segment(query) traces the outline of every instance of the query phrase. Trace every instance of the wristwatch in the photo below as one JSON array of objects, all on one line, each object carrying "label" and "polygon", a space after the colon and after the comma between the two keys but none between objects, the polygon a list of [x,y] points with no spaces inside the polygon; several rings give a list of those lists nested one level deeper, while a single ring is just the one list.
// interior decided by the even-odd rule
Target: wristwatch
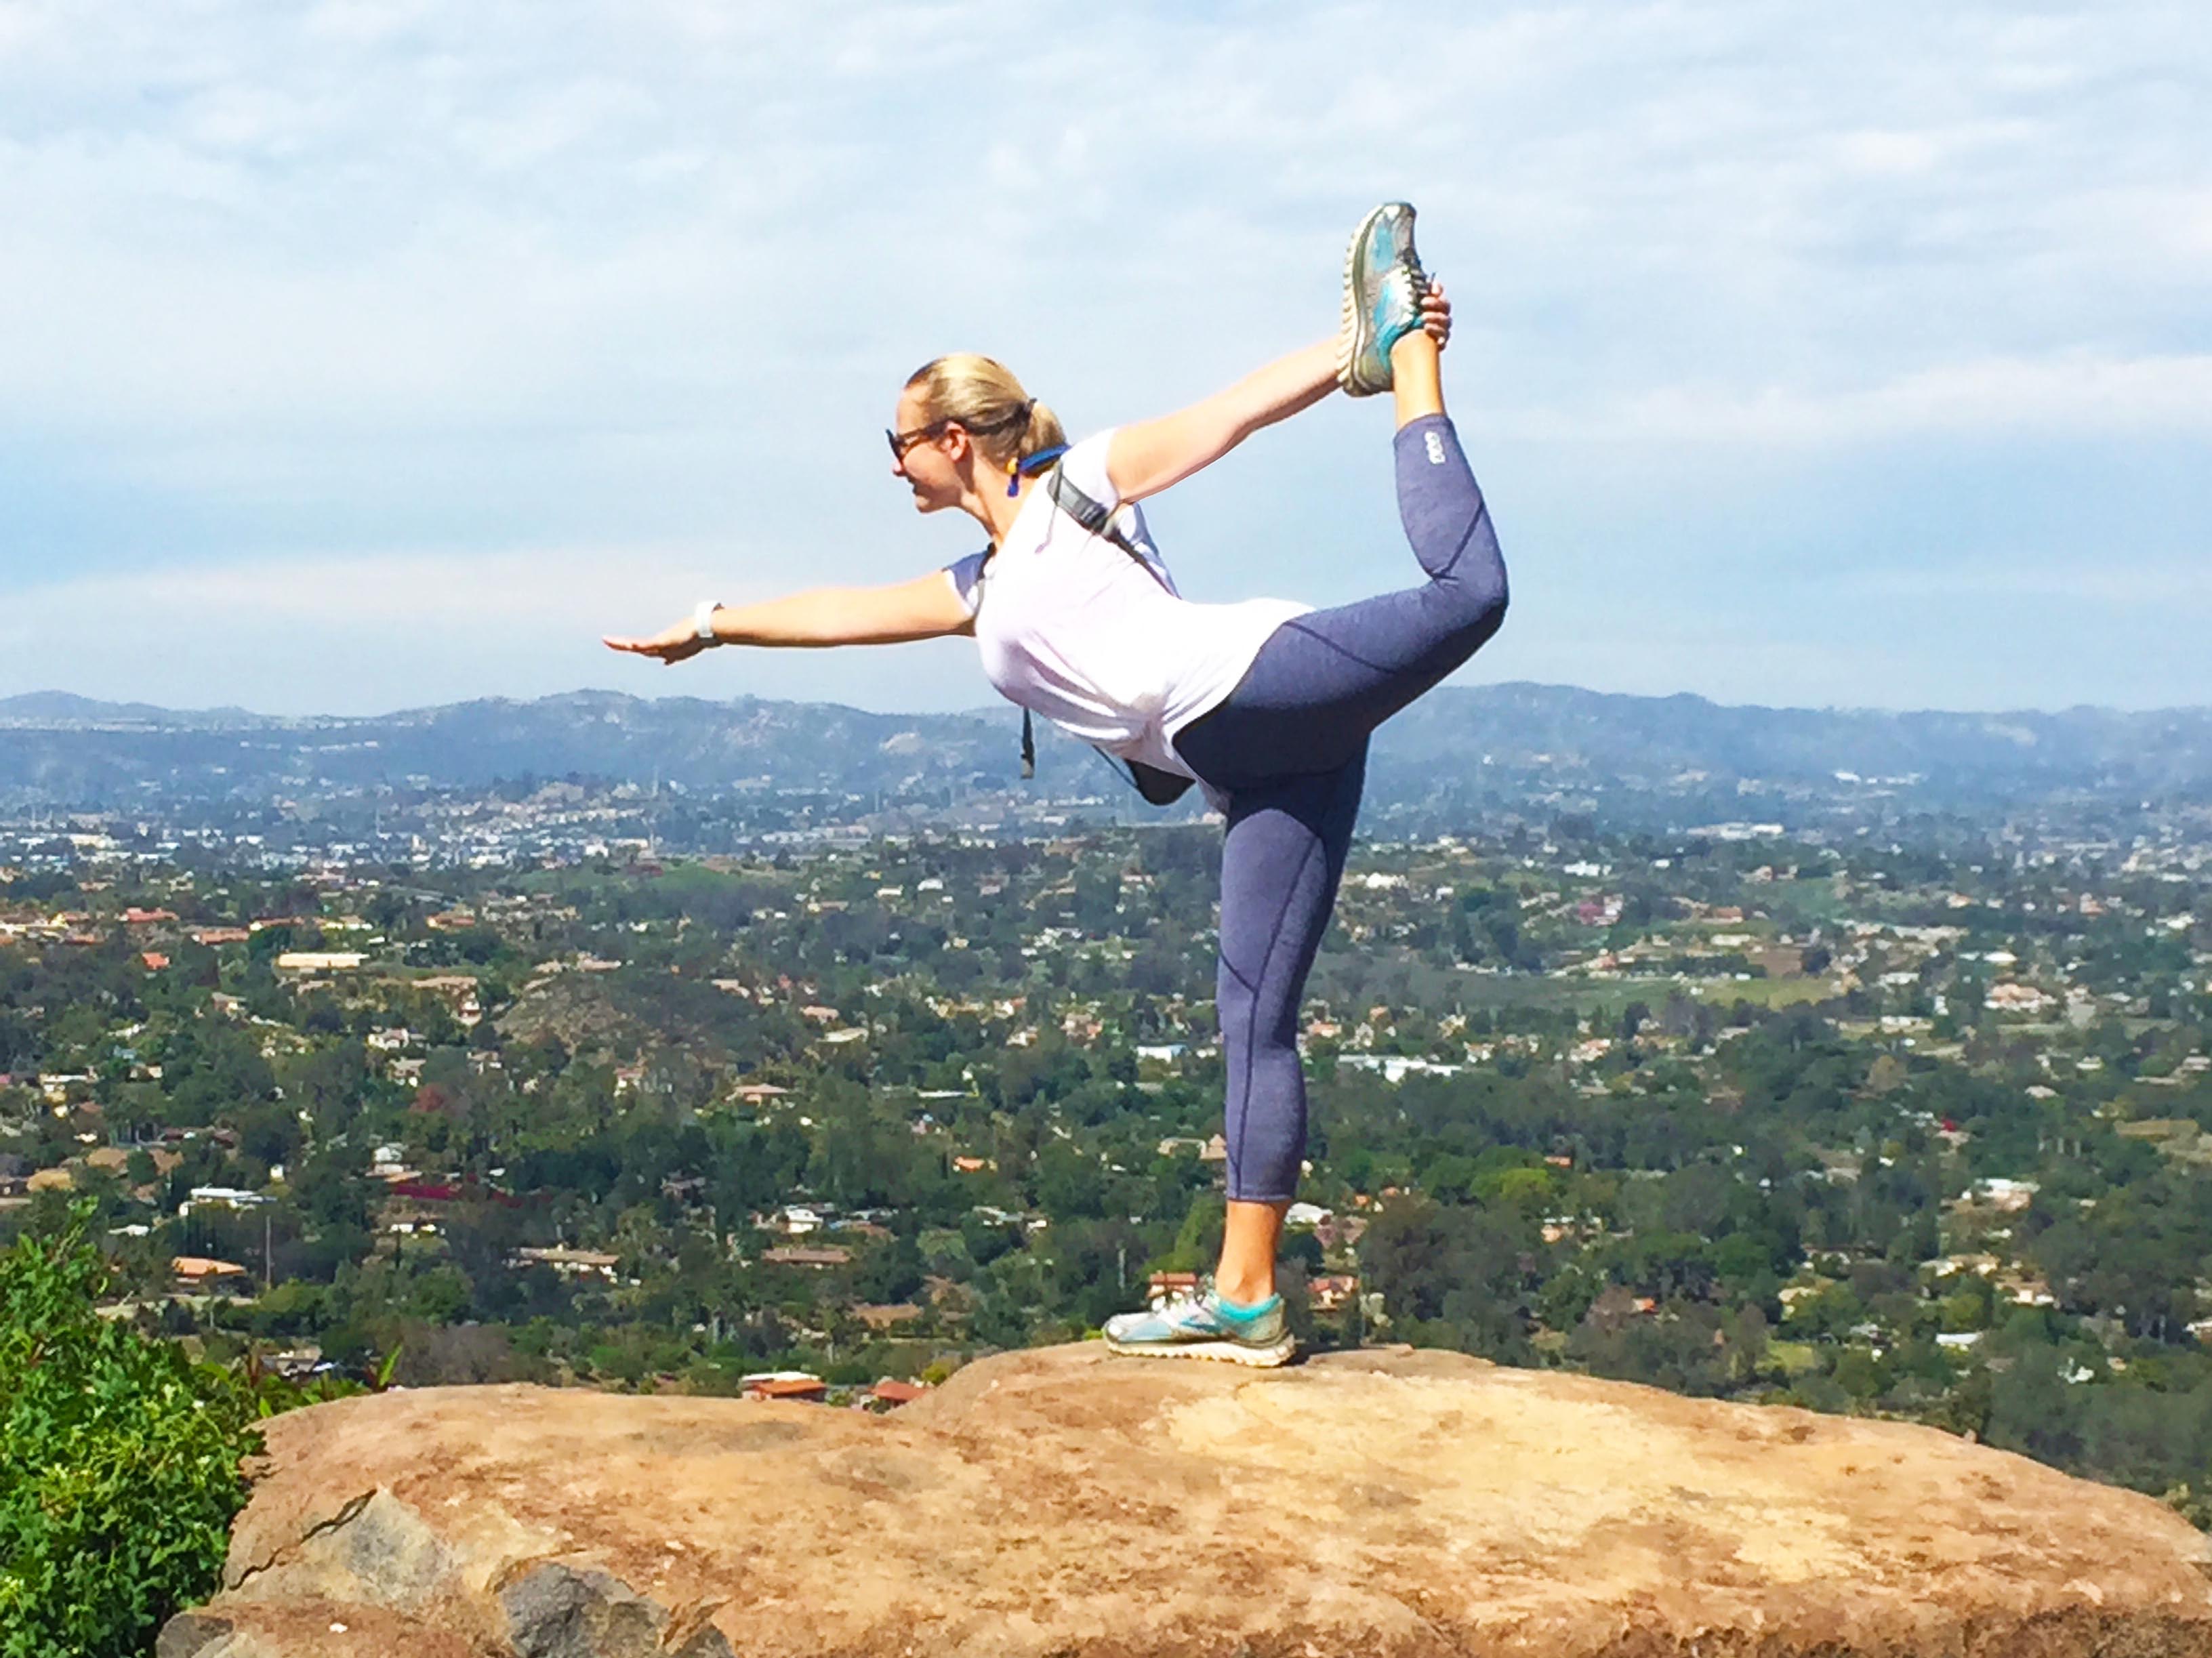
[{"label": "wristwatch", "polygon": [[710,644],[718,643],[713,624],[714,615],[720,607],[720,601],[708,599],[700,601],[693,615],[697,638]]}]

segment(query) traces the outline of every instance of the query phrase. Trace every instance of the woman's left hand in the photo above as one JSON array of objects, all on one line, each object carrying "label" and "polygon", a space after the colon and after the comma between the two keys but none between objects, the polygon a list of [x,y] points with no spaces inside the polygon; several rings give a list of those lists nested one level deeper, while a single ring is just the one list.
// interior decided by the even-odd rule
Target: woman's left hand
[{"label": "woman's left hand", "polygon": [[1440,282],[1431,276],[1429,279],[1421,301],[1421,325],[1436,341],[1440,351],[1448,345],[1451,325],[1451,308]]},{"label": "woman's left hand", "polygon": [[695,621],[688,619],[672,625],[659,634],[644,639],[603,635],[603,641],[610,649],[651,657],[671,667],[697,654],[714,641],[700,639]]}]

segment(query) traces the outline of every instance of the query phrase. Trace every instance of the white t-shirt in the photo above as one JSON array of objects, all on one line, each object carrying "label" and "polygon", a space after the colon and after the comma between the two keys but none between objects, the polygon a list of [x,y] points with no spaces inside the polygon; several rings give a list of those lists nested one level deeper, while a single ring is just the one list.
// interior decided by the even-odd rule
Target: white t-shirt
[{"label": "white t-shirt", "polygon": [[1113,514],[1115,525],[1144,555],[1142,562],[1104,537],[1091,535],[1039,486],[1030,494],[995,552],[972,555],[945,572],[972,616],[985,674],[1001,695],[1111,754],[1183,777],[1194,774],[1171,746],[1180,730],[1225,700],[1275,628],[1312,607],[1291,601],[1263,598],[1224,604],[1195,604],[1179,596],[1135,503],[1122,504],[1107,474],[1110,429],[1073,446],[1060,461],[1069,482]]}]

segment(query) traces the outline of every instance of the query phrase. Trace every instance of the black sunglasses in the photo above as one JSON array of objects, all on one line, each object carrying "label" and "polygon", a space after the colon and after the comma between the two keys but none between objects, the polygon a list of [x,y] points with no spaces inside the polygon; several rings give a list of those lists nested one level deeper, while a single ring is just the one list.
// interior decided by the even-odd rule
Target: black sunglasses
[{"label": "black sunglasses", "polygon": [[909,451],[918,444],[940,435],[957,422],[951,417],[943,417],[922,426],[905,432],[896,432],[887,428],[884,434],[896,463],[902,465]]}]

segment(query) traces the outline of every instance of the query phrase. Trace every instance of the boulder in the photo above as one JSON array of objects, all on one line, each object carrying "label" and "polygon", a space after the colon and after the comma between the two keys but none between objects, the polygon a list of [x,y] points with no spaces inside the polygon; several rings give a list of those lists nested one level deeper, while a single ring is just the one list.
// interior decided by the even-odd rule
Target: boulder
[{"label": "boulder", "polygon": [[277,1658],[359,1652],[541,1658],[872,1658],[956,1653],[971,1658],[1492,1655],[1869,1658],[2132,1658],[2212,1653],[2212,1546],[2164,1505],[1924,1428],[1682,1398],[1652,1389],[1407,1349],[1329,1354],[1275,1372],[1113,1358],[1091,1344],[1000,1355],[970,1365],[929,1397],[884,1417],[803,1404],[491,1387],[386,1393],[292,1412],[270,1423],[269,1466],[235,1526],[223,1592],[165,1631],[160,1658]]}]

